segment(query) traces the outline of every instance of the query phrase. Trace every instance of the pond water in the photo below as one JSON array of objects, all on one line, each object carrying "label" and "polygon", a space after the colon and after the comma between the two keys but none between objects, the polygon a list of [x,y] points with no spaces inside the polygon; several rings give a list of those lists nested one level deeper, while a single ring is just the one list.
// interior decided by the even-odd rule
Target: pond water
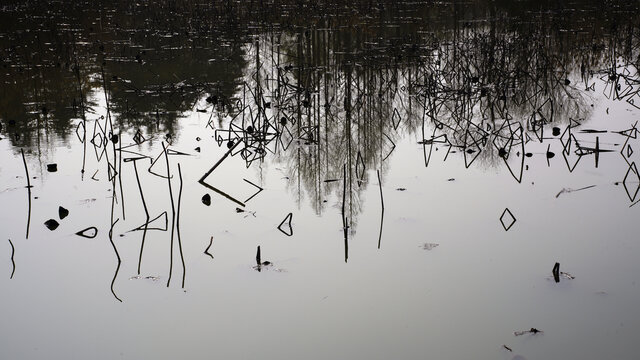
[{"label": "pond water", "polygon": [[6,4],[0,12],[0,241],[0,358],[5,359],[248,359],[634,359],[640,331],[640,245],[637,234],[640,194],[638,121],[640,117],[640,3],[580,1],[556,3],[485,1],[466,2],[276,1],[244,2],[143,1]]}]

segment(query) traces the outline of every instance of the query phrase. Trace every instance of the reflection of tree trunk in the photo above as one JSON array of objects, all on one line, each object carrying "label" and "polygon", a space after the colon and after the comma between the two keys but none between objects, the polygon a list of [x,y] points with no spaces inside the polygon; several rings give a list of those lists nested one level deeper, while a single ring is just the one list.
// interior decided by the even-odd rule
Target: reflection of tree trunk
[{"label": "reflection of tree trunk", "polygon": [[[347,162],[348,174],[349,196],[349,214],[352,214],[352,155],[351,114],[352,109],[351,104],[352,65],[351,52],[351,39],[350,34],[347,34],[346,39],[346,49],[347,57],[345,60],[345,94],[344,99],[345,121],[345,133],[347,145]],[[350,215],[348,220],[351,220]]]},{"label": "reflection of tree trunk", "polygon": [[[486,83],[493,84],[494,71],[495,67],[494,62],[495,62],[494,53],[496,49],[496,14],[495,5],[492,1],[489,6],[490,16],[489,49],[489,57],[487,66],[485,71],[486,77]],[[491,124],[492,128],[495,128],[495,118],[494,105],[491,92],[487,97],[490,108],[490,116]]]},{"label": "reflection of tree trunk", "polygon": [[[303,66],[302,47],[302,32],[298,32],[297,37],[297,69],[298,77],[297,75],[296,105],[297,103],[296,139],[300,140],[301,130],[300,128],[302,120],[302,116],[301,101],[300,101],[302,85],[301,81],[302,75]],[[297,167],[296,165],[297,172],[298,194],[298,203],[300,203],[301,199],[301,150],[299,146],[297,146]]]},{"label": "reflection of tree trunk", "polygon": [[262,89],[260,75],[260,40],[257,40],[256,43],[256,93],[255,91],[256,97],[256,102],[258,110],[256,119],[257,123],[251,125],[255,128],[260,129],[259,123],[262,116],[263,107],[262,104]]}]

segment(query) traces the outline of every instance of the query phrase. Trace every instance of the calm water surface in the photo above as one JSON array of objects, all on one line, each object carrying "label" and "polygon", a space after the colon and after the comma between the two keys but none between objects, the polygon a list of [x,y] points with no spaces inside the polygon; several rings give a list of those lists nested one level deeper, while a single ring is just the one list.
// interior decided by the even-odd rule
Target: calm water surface
[{"label": "calm water surface", "polygon": [[0,13],[0,248],[0,358],[5,359],[391,359],[634,359],[640,331],[640,245],[637,234],[640,194],[638,121],[640,117],[640,35],[638,2],[568,2],[550,5],[531,2],[333,2],[150,2],[4,5]]}]

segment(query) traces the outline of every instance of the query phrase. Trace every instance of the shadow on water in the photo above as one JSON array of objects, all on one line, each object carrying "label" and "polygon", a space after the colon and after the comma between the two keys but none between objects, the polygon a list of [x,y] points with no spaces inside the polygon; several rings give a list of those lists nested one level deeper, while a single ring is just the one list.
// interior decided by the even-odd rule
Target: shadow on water
[{"label": "shadow on water", "polygon": [[[164,214],[165,231],[170,231],[169,287],[173,270],[174,233],[181,258],[184,289],[186,269],[180,234],[180,208],[183,187],[181,166],[177,164],[179,187],[177,208],[174,201],[172,179],[176,171],[168,158],[187,155],[170,147],[180,136],[180,119],[198,111],[209,116],[202,130],[228,149],[200,179],[200,184],[233,202],[239,211],[264,188],[243,178],[258,191],[248,198],[238,198],[206,181],[223,161],[243,161],[248,168],[269,158],[281,165],[290,191],[297,195],[298,204],[307,200],[318,215],[325,211],[330,194],[340,196],[345,263],[349,256],[349,236],[354,234],[363,205],[360,199],[375,169],[380,190],[381,212],[378,249],[382,243],[384,212],[383,184],[389,158],[402,137],[417,134],[425,166],[429,166],[437,149],[446,150],[445,160],[457,152],[466,166],[505,167],[517,182],[522,182],[526,157],[563,158],[570,172],[584,156],[593,156],[597,168],[601,153],[618,151],[629,165],[623,185],[633,206],[638,192],[625,179],[640,178],[627,141],[638,133],[634,124],[627,130],[617,129],[622,146],[600,143],[599,136],[613,129],[582,129],[591,116],[591,97],[597,91],[636,107],[640,106],[640,33],[636,18],[638,3],[607,5],[589,1],[571,5],[581,11],[548,3],[495,1],[426,3],[353,1],[346,10],[340,1],[262,1],[197,4],[190,1],[165,1],[155,5],[144,1],[91,6],[83,2],[43,4],[36,2],[3,6],[0,45],[3,71],[0,77],[0,134],[15,148],[25,148],[32,159],[45,160],[55,137],[65,143],[81,141],[85,155],[94,153],[112,185],[110,239],[118,264],[110,287],[113,294],[121,260],[113,235],[115,224],[126,219],[122,174],[132,162],[146,222],[133,230],[142,230],[137,270],[140,275],[146,236]],[[151,220],[137,165],[149,159],[148,175],[166,179],[172,209]],[[288,214],[277,228],[286,235],[293,236],[292,213]],[[547,143],[546,151],[538,154],[526,150],[529,143]],[[159,141],[163,152],[149,155],[140,149],[143,143],[150,148]],[[561,139],[562,147],[551,148],[550,139]],[[262,265],[258,246],[257,267]],[[98,170],[86,178],[97,179]],[[28,238],[31,209],[26,225]]]}]

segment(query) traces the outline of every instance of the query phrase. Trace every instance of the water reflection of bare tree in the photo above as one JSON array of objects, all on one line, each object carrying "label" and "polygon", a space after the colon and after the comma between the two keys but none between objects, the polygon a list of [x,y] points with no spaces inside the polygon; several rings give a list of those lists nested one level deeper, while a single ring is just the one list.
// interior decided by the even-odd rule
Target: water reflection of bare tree
[{"label": "water reflection of bare tree", "polygon": [[[278,146],[274,150],[277,158],[285,164],[285,174],[290,180],[289,185],[298,195],[299,202],[307,196],[320,214],[327,204],[325,200],[332,193],[342,192],[347,187],[348,228],[355,230],[355,214],[360,212],[359,192],[363,191],[368,180],[369,171],[380,167],[383,160],[392,149],[392,144],[402,119],[412,116],[410,108],[402,103],[402,96],[396,93],[403,87],[399,67],[364,67],[356,63],[355,59],[342,60],[329,55],[331,31],[312,34],[301,33],[291,36],[281,35],[274,42],[271,36],[261,37],[258,43],[248,51],[249,57],[255,59],[255,63],[250,65],[246,81],[252,95],[241,107],[252,121],[243,123],[244,129],[260,128],[253,119],[274,124],[279,134]],[[409,127],[413,123],[404,119],[402,126]],[[347,45],[345,53],[351,52]],[[393,117],[396,122],[389,121]]]},{"label": "water reflection of bare tree", "polygon": [[[362,205],[361,196],[369,184],[384,181],[385,165],[400,138],[417,132],[424,149],[424,163],[427,167],[433,145],[462,153],[466,166],[508,167],[516,180],[521,181],[527,140],[544,142],[551,127],[571,128],[571,120],[585,121],[590,115],[589,99],[597,80],[608,97],[640,106],[640,51],[637,3],[615,4],[583,1],[578,12],[547,4],[497,1],[424,3],[397,1],[295,1],[205,2],[177,1],[143,2],[124,1],[96,6],[82,2],[45,4],[38,1],[4,8],[0,15],[0,45],[2,68],[0,75],[0,132],[16,146],[35,149],[39,155],[55,145],[45,139],[53,135],[65,140],[76,131],[85,148],[92,139],[88,123],[98,126],[101,139],[92,142],[98,162],[111,183],[111,210],[108,237],[118,261],[110,286],[114,297],[121,260],[113,233],[117,222],[126,218],[122,185],[122,134],[138,132],[178,136],[178,119],[192,111],[213,112],[217,119],[234,118],[227,132],[229,149],[248,163],[272,156],[283,165],[291,188],[300,202],[308,200],[319,214],[336,204],[341,210],[346,262],[350,235],[355,230]],[[177,211],[172,220],[168,284],[172,275],[174,223],[183,270],[182,288],[186,272],[180,237],[181,168],[178,163],[179,185]],[[149,157],[138,153],[131,160],[145,214],[137,271],[140,276],[146,234],[151,221],[135,161]],[[167,179],[173,204],[168,148],[163,151],[167,174],[150,173]],[[575,152],[590,154],[599,150],[576,146]],[[632,175],[639,175],[635,163],[628,163]],[[206,98],[206,110],[196,107]],[[325,202],[333,196],[337,204]],[[637,196],[627,193],[632,203]],[[560,193],[585,189],[564,189]],[[145,141],[134,138],[137,145]]]},{"label": "water reflection of bare tree", "polygon": [[[175,132],[174,125],[184,112],[193,110],[193,104],[202,94],[217,95],[213,98],[227,112],[243,66],[241,46],[251,35],[268,33],[293,34],[293,43],[300,35],[300,61],[310,67],[342,63],[352,58],[353,73],[368,72],[361,67],[385,68],[395,65],[402,73],[409,66],[433,55],[424,51],[448,46],[447,56],[455,57],[457,63],[480,62],[469,58],[468,49],[486,55],[481,72],[485,74],[499,74],[508,68],[518,68],[535,63],[545,69],[560,61],[568,71],[581,66],[583,74],[601,62],[606,49],[621,49],[620,53],[632,61],[633,37],[638,27],[623,14],[630,13],[638,6],[631,3],[606,6],[594,1],[582,2],[579,14],[555,5],[524,2],[516,7],[505,1],[415,3],[391,1],[353,1],[346,5],[340,1],[282,1],[272,1],[192,3],[187,1],[149,2],[111,2],[92,7],[79,1],[72,4],[42,4],[38,2],[8,6],[2,14],[4,35],[1,39],[5,95],[1,99],[0,114],[4,122],[13,121],[14,129],[4,131],[22,139],[18,146],[32,145],[32,129],[39,129],[45,136],[52,130],[63,137],[71,133],[79,116],[77,105],[91,95],[90,89],[100,87],[89,80],[105,60],[115,114],[123,114],[116,119],[128,126],[149,127],[149,131]],[[300,70],[303,84],[324,77],[304,68]],[[85,91],[78,94],[78,81],[73,74],[80,70]],[[474,69],[465,69],[455,75],[459,82]],[[501,47],[517,57],[511,58],[499,54]],[[482,78],[482,85],[496,84],[495,80]],[[535,87],[519,84],[512,84],[519,90]],[[511,47],[515,43],[529,41],[531,45]],[[367,78],[359,75],[352,78],[356,82]],[[415,73],[409,83],[419,81]],[[589,43],[588,49],[576,44]],[[285,49],[289,46],[283,41],[280,48]],[[617,16],[594,16],[603,13]]]},{"label": "water reflection of bare tree", "polygon": [[[381,40],[366,22],[353,28],[312,28],[295,32],[279,31],[260,36],[247,52],[250,60],[245,77],[246,86],[254,96],[241,105],[250,117],[277,124],[282,145],[276,156],[285,166],[291,189],[297,193],[299,201],[307,197],[320,214],[327,205],[324,201],[331,193],[339,194],[342,190],[342,170],[346,165],[347,207],[349,211],[349,227],[353,230],[361,206],[359,196],[369,178],[369,171],[381,168],[399,136],[421,129],[427,165],[427,147],[437,142],[464,154],[467,167],[477,159],[480,166],[503,166],[510,159],[524,157],[524,142],[531,140],[543,142],[553,127],[568,127],[571,120],[581,121],[589,118],[591,110],[590,102],[596,71],[607,66],[601,46],[582,47],[576,42],[588,36],[596,41],[625,44],[623,49],[638,43],[637,29],[623,32],[601,33],[585,30],[582,23],[573,24],[565,20],[549,23],[541,14],[529,22],[507,21],[506,15],[493,8],[491,16],[476,24],[466,23],[445,34],[436,30],[412,37],[410,42],[402,38]],[[618,53],[627,62],[633,61],[637,53],[627,51]],[[510,169],[516,180],[521,181],[517,169]]]},{"label": "water reflection of bare tree", "polygon": [[[113,125],[124,130],[177,135],[176,121],[205,97],[215,113],[242,117],[240,138],[253,138],[250,159],[262,159],[270,149],[283,164],[300,201],[308,197],[319,214],[329,205],[323,201],[347,188],[348,227],[353,231],[361,207],[360,196],[374,171],[381,169],[401,135],[421,131],[427,165],[429,148],[435,143],[463,153],[484,166],[502,166],[504,158],[522,156],[509,151],[528,138],[542,140],[548,126],[566,127],[570,119],[587,119],[590,113],[589,98],[595,77],[602,77],[615,99],[633,101],[638,80],[617,63],[638,65],[638,26],[632,19],[638,5],[624,4],[608,7],[587,0],[577,13],[552,5],[527,2],[516,7],[505,1],[456,2],[432,4],[384,1],[354,1],[346,7],[341,1],[282,1],[193,3],[184,1],[105,4],[97,9],[76,2],[72,6],[31,4],[11,7],[0,16],[13,31],[0,37],[3,71],[1,77],[0,117],[5,125],[1,131],[11,137],[15,145],[40,147],[39,138],[54,133],[64,138],[95,109],[96,92],[103,87],[108,93]],[[270,148],[265,142],[277,135]],[[45,31],[30,31],[41,26]]]}]

